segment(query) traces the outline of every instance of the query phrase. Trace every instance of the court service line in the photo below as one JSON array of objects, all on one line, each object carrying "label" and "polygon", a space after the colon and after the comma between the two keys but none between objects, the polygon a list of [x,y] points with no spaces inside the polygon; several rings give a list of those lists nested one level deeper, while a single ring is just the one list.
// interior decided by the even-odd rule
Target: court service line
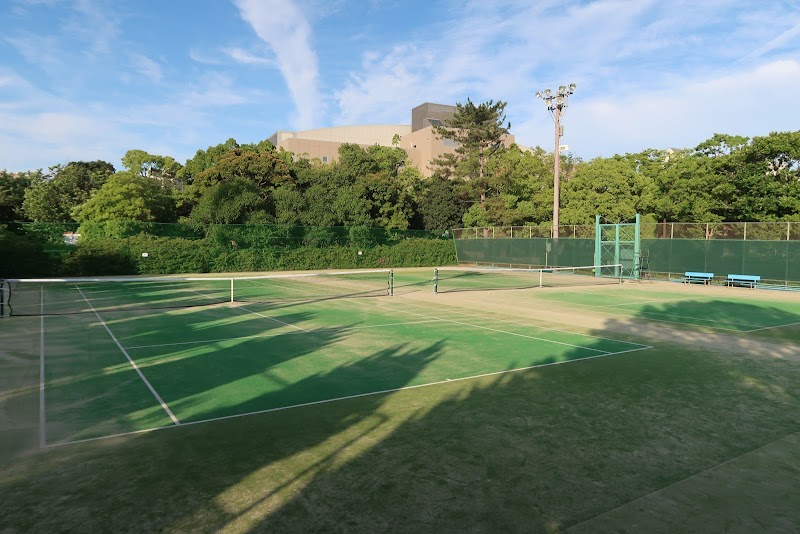
[{"label": "court service line", "polygon": [[[252,335],[213,339],[157,344],[133,346],[127,346],[128,350],[177,346],[184,345],[198,344],[260,338],[275,337],[283,335],[298,335],[299,332],[280,332],[276,333],[252,334]],[[322,328],[311,331],[303,331],[310,334],[321,332],[338,331],[346,331],[368,329],[392,326],[399,326],[419,324],[435,322],[440,322],[442,319],[429,319],[429,320],[401,322],[362,326],[348,327],[334,327]]]},{"label": "court service line", "polygon": [[795,322],[779,325],[771,326],[756,328],[749,330],[744,330],[740,332],[748,333],[760,331],[780,328],[792,326],[800,325],[800,322]]},{"label": "court service line", "polygon": [[[554,344],[562,345],[606,354],[611,354],[607,351],[563,342],[522,334],[496,329],[490,327],[468,323],[451,319],[441,318],[441,321],[470,327],[487,330],[499,333],[536,340]],[[431,316],[405,310],[398,310],[403,313],[431,319]],[[638,351],[642,349],[634,349]]]},{"label": "court service line", "polygon": [[[540,301],[536,304],[549,304],[544,309],[564,310],[565,308],[569,310],[582,310],[585,306],[591,308],[589,311],[600,314],[609,315],[616,317],[627,317],[636,320],[643,320],[673,324],[685,327],[690,326],[706,328],[730,332],[745,332],[744,330],[704,324],[697,324],[660,318],[650,317],[643,317],[610,311],[603,310],[601,306],[595,306],[556,301]],[[716,321],[686,317],[690,319],[707,322],[719,322]],[[668,314],[658,314],[667,317],[680,317],[680,316]],[[622,310],[634,313],[634,310]]]},{"label": "court service line", "polygon": [[40,320],[40,350],[39,373],[39,447],[43,449],[46,445],[46,425],[45,398],[45,364],[44,360],[45,352],[45,328],[44,305],[44,297],[43,286],[40,286],[40,310],[42,313]]},{"label": "court service line", "polygon": [[[709,323],[717,323],[748,327],[753,327],[757,325],[746,323],[741,323],[733,321],[720,321],[711,319],[707,319],[671,313],[664,313],[656,311],[647,311],[637,310],[625,310],[645,315],[652,315],[677,318]],[[578,307],[585,306],[592,308],[605,308],[617,306],[635,306],[643,303],[639,302],[623,304],[621,305],[606,305],[584,304],[578,304]],[[738,331],[742,331],[740,330],[720,327],[710,326],[710,328],[717,328],[725,330]],[[702,324],[696,325],[694,326],[707,326]],[[667,322],[676,322],[674,321],[664,321]],[[670,301],[661,301],[665,303]]]},{"label": "court service line", "polygon": [[[466,311],[459,311],[450,307],[450,312],[457,315],[495,321],[505,323],[531,328],[535,328],[539,330],[557,332],[595,339],[642,347],[648,346],[638,343],[610,338],[566,330],[558,328],[538,325],[521,322],[508,319],[499,319],[496,317],[489,317],[474,313],[466,313]],[[423,309],[427,311],[438,311],[434,307],[422,305],[418,303],[411,304],[405,301],[403,305],[407,305]]]},{"label": "court service line", "polygon": [[[244,413],[185,422],[179,426],[184,427],[245,417],[319,405],[360,398],[452,383],[512,373],[545,367],[578,362],[622,354],[652,349],[652,346],[643,346],[638,348],[615,352],[610,352],[568,360],[538,364],[517,368],[431,382],[427,383],[388,389],[302,403],[286,406],[248,412]],[[47,448],[51,448],[147,433],[173,428],[175,425],[150,428],[128,432],[58,443],[51,443]]]},{"label": "court service line", "polygon": [[298,330],[305,332],[310,332],[305,329],[300,327],[263,314],[249,309],[241,306],[232,306],[236,309],[242,310],[259,316]]},{"label": "court service line", "polygon": [[111,330],[83,293],[83,292],[76,284],[76,288],[87,303],[109,335],[127,359],[131,365],[148,388],[175,425],[181,425],[181,423],[173,413],[152,385],[144,375],[136,363],[131,357],[115,336]]}]

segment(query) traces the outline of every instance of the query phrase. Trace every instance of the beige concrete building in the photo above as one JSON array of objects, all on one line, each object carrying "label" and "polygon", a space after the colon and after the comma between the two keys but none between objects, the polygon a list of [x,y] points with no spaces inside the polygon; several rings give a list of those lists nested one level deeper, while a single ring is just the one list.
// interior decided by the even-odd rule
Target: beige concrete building
[{"label": "beige concrete building", "polygon": [[[425,103],[412,109],[412,125],[372,125],[335,127],[294,132],[284,131],[275,132],[269,139],[275,146],[294,153],[297,157],[316,158],[323,162],[332,162],[338,158],[338,148],[345,143],[357,144],[365,148],[374,145],[390,147],[397,146],[406,151],[412,164],[418,168],[423,176],[432,176],[431,161],[444,153],[454,152],[457,145],[453,141],[440,139],[435,133],[432,127],[442,124],[455,113],[456,107],[441,104]],[[509,146],[515,142],[513,134],[504,137],[504,145]]]}]

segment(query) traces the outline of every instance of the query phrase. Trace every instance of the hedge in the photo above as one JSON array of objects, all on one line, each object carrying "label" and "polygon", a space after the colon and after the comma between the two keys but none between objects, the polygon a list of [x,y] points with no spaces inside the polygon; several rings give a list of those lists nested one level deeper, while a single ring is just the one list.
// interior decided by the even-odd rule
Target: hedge
[{"label": "hedge", "polygon": [[405,239],[393,244],[355,246],[336,245],[322,246],[318,242],[296,247],[270,247],[244,248],[234,241],[219,239],[219,235],[204,239],[189,239],[173,237],[162,237],[144,234],[121,238],[82,239],[77,245],[57,247],[40,239],[3,232],[0,236],[0,251],[4,259],[0,268],[0,277],[130,275],[141,274],[169,274],[221,272],[255,272],[259,271],[405,267],[447,265],[456,264],[455,245],[449,240],[418,238]]}]

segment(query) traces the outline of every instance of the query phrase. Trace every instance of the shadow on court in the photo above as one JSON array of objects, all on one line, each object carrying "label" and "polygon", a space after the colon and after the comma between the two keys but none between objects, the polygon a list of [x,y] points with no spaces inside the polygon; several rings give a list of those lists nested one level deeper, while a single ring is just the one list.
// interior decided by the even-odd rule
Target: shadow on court
[{"label": "shadow on court", "polygon": [[[800,525],[798,440],[787,439],[800,430],[796,415],[800,406],[800,362],[767,354],[747,356],[759,343],[744,336],[655,325],[643,313],[637,321],[612,317],[591,332],[596,336],[629,339],[654,345],[653,349],[251,416],[46,450],[21,457],[1,470],[0,495],[5,509],[0,527],[23,531],[63,529],[100,530],[281,532],[336,531],[506,531],[551,532],[573,527],[579,531],[618,531],[646,524],[652,530],[720,530],[730,527],[731,516],[743,531]],[[402,387],[443,354],[440,344],[432,343],[413,350],[402,344],[385,347],[358,361],[286,386],[304,395],[325,384],[350,382],[389,368],[387,385]],[[739,457],[757,449],[764,454],[754,472],[752,464],[739,468]],[[258,402],[254,397],[231,408],[246,411]],[[660,500],[654,492],[667,491],[674,485],[681,490]],[[232,384],[241,378],[233,371],[223,379]],[[496,316],[487,310],[483,324],[490,323]],[[771,446],[784,454],[765,455]],[[779,340],[763,346],[783,347]]]}]

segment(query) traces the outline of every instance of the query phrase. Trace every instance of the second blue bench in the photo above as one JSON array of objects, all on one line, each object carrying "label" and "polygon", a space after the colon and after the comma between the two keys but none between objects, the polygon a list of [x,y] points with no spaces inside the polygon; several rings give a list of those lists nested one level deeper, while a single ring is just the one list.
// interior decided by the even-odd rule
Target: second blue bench
[{"label": "second blue bench", "polygon": [[685,272],[683,280],[684,284],[693,283],[698,283],[709,284],[714,277],[714,273],[700,272]]},{"label": "second blue bench", "polygon": [[726,281],[726,285],[731,286],[743,286],[748,287],[752,289],[761,281],[761,276],[753,275],[729,274]]}]

